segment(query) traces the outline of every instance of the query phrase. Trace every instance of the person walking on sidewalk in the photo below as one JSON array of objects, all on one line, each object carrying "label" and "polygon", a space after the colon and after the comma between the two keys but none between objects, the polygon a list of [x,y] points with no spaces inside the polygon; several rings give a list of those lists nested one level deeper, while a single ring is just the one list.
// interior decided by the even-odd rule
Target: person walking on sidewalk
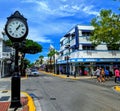
[{"label": "person walking on sidewalk", "polygon": [[109,80],[109,73],[110,73],[108,68],[106,66],[105,73],[105,80]]},{"label": "person walking on sidewalk", "polygon": [[97,82],[101,82],[100,75],[100,70],[98,66],[95,72],[96,77],[97,75]]},{"label": "person walking on sidewalk", "polygon": [[116,68],[114,72],[115,74],[115,83],[117,82],[117,78],[118,80],[120,76],[120,72],[118,68]]},{"label": "person walking on sidewalk", "polygon": [[105,73],[104,68],[102,68],[100,74],[101,82],[105,82]]}]

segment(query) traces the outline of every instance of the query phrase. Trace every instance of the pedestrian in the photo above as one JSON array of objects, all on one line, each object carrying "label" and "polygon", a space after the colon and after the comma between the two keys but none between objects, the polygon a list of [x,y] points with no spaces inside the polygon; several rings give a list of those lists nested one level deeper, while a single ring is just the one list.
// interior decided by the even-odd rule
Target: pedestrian
[{"label": "pedestrian", "polygon": [[82,75],[82,69],[80,67],[79,74],[81,77]]},{"label": "pedestrian", "polygon": [[100,75],[100,70],[98,66],[95,72],[96,77],[97,75],[97,82],[101,82]]},{"label": "pedestrian", "polygon": [[105,72],[103,67],[100,72],[100,78],[102,83],[105,82]]},{"label": "pedestrian", "polygon": [[105,71],[105,80],[109,80],[109,73],[110,75],[108,68],[106,68]]},{"label": "pedestrian", "polygon": [[120,72],[118,68],[116,68],[114,72],[115,74],[115,83],[117,82],[117,78],[118,80],[120,76]]},{"label": "pedestrian", "polygon": [[91,77],[92,78],[95,74],[95,72],[93,68],[92,67],[90,71]]}]

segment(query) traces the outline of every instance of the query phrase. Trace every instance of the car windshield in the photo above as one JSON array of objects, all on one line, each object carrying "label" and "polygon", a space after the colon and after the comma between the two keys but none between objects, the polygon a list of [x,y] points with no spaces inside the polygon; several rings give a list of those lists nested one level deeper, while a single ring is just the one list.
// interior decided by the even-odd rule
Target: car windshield
[{"label": "car windshield", "polygon": [[37,72],[37,70],[35,69],[30,70],[33,72]]}]

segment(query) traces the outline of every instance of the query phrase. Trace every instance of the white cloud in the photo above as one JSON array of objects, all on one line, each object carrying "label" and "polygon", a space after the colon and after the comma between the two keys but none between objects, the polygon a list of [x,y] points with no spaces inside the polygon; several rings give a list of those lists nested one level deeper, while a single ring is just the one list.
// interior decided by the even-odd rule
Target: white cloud
[{"label": "white cloud", "polygon": [[100,13],[98,12],[93,10],[94,6],[92,5],[90,6],[86,6],[83,8],[83,12],[84,12],[90,15],[98,15]]},{"label": "white cloud", "polygon": [[34,41],[46,43],[51,43],[52,41],[46,37],[42,36],[41,32],[39,30],[32,28],[30,28],[29,32],[28,39],[30,39]]},{"label": "white cloud", "polygon": [[64,11],[65,10],[70,6],[66,4],[67,5],[63,5],[58,8],[62,11]]},{"label": "white cloud", "polygon": [[[56,35],[59,37],[57,38],[62,37],[60,35],[64,36],[62,34],[66,33],[68,30],[69,29],[73,26],[75,25],[75,24],[67,22],[63,22],[59,23],[60,22],[50,23],[52,22],[49,23],[45,24],[47,23],[42,23],[38,26],[40,27],[34,27],[34,28],[30,26],[29,31],[28,39],[32,39],[32,40],[44,43],[52,43],[56,42],[53,40],[54,36],[55,35]],[[49,35],[51,36],[46,36]],[[50,38],[51,37],[53,38]]]},{"label": "white cloud", "polygon": [[[46,12],[50,13],[52,11],[49,7],[48,2],[47,2],[43,0],[39,1],[40,0],[23,0],[20,2],[27,3],[31,3],[35,4],[31,7],[35,8],[36,11],[42,12],[46,13]],[[35,5],[35,6],[34,7],[34,5]]]},{"label": "white cloud", "polygon": [[76,10],[81,10],[79,9],[81,8],[76,5],[72,6],[72,8]]},{"label": "white cloud", "polygon": [[37,2],[37,0],[21,0],[22,3],[33,3]]},{"label": "white cloud", "polygon": [[62,2],[66,2],[68,0],[61,0]]},{"label": "white cloud", "polygon": [[49,4],[48,6],[47,2],[42,1],[44,2],[40,1],[37,1],[39,2],[36,2],[38,6],[37,9],[39,11],[44,11],[46,14],[46,12],[51,13],[53,11],[49,8]]},{"label": "white cloud", "polygon": [[76,25],[74,21],[75,20],[70,20],[74,22],[71,22],[66,19],[66,20],[58,22],[57,19],[64,17],[73,16],[75,17],[77,13],[77,18],[80,18],[82,14],[83,15],[95,15],[99,13],[96,11],[94,11],[94,6],[89,4],[89,5],[85,3],[82,1],[76,0],[71,2],[68,0],[62,0],[58,1],[54,0],[52,2],[48,0],[22,0],[22,2],[30,3],[34,3],[33,4],[31,8],[31,13],[26,13],[28,17],[30,23],[31,22],[33,24],[37,24],[33,27],[31,24],[31,30],[29,36],[30,39],[37,41],[50,43],[53,42],[51,39],[46,37],[46,35],[58,34],[58,35],[63,33],[69,30],[72,26]]},{"label": "white cloud", "polygon": [[89,5],[87,2],[86,4],[84,0],[78,1],[80,0],[76,0],[71,2],[68,0],[61,0],[59,1],[53,0],[51,4],[51,1],[47,0],[46,1],[42,0],[41,1],[37,0],[22,0],[22,2],[33,3],[37,5],[33,6],[37,12],[38,11],[41,15],[42,16],[51,16],[49,15],[56,16],[72,16],[76,14],[77,13],[86,13],[90,15],[92,14],[93,15],[97,15],[98,13],[99,12],[95,11],[95,9],[93,5],[92,6],[90,2]]}]

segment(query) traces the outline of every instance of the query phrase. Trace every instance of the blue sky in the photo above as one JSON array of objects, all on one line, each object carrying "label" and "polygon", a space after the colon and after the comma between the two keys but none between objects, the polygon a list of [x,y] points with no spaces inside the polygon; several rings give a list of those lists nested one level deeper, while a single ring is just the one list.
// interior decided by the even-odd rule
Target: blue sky
[{"label": "blue sky", "polygon": [[[6,18],[12,14],[17,10],[22,14],[28,19],[29,30],[28,39],[31,39],[41,44],[43,48],[43,51],[40,53],[32,55],[26,55],[26,58],[33,62],[38,59],[38,58],[40,55],[47,56],[48,50],[51,43],[55,48],[55,49],[59,50],[59,42],[61,37],[66,33],[73,27],[77,24],[86,25],[90,25],[90,23],[91,19],[98,15],[101,9],[109,9],[113,10],[113,12],[119,13],[118,8],[120,6],[120,2],[116,2],[113,0],[0,0],[0,31],[2,31],[7,20]],[[1,33],[0,35],[1,37]]]}]

